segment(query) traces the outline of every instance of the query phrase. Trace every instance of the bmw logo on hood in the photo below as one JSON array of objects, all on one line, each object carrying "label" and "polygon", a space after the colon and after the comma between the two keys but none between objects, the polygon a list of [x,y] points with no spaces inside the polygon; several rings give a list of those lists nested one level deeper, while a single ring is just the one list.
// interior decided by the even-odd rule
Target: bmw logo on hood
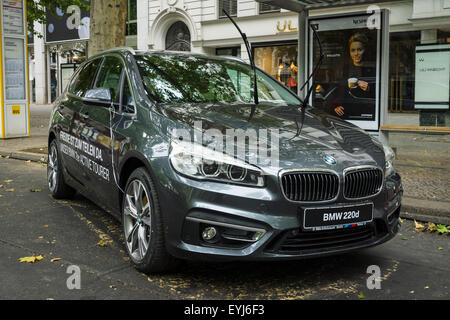
[{"label": "bmw logo on hood", "polygon": [[330,155],[326,156],[325,156],[324,160],[327,164],[334,165],[336,164],[336,159],[332,156],[328,156]]}]

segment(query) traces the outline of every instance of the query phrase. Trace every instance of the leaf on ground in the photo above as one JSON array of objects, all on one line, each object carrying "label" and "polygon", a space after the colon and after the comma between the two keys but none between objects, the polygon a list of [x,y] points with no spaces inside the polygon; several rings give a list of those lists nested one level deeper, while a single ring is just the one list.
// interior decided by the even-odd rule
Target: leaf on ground
[{"label": "leaf on ground", "polygon": [[450,233],[450,231],[445,225],[439,224],[438,226],[437,224],[436,230],[441,234],[443,234]]},{"label": "leaf on ground", "polygon": [[3,181],[6,183],[10,183],[14,181],[15,180],[8,179]]},{"label": "leaf on ground", "polygon": [[2,196],[4,195],[0,195],[0,198],[4,197]]},{"label": "leaf on ground", "polygon": [[435,223],[429,222],[426,230],[431,232],[436,231],[436,225],[434,224]]},{"label": "leaf on ground", "polygon": [[30,192],[42,192],[42,189],[41,189],[35,188],[37,189],[30,189]]},{"label": "leaf on ground", "polygon": [[54,262],[59,261],[62,259],[60,258],[54,258],[50,260],[50,262]]},{"label": "leaf on ground", "polygon": [[359,299],[365,299],[366,298],[364,294],[362,293],[361,292],[358,296]]},{"label": "leaf on ground", "polygon": [[105,241],[101,240],[97,243],[98,246],[103,247],[107,246],[107,243]]},{"label": "leaf on ground", "polygon": [[441,251],[444,249],[442,247],[438,247],[438,250]]},{"label": "leaf on ground", "polygon": [[420,223],[415,220],[414,221],[416,231],[421,231],[425,229],[425,225],[424,225]]},{"label": "leaf on ground", "polygon": [[24,262],[31,263],[35,263],[37,261],[41,261],[43,259],[42,255],[38,255],[40,256],[35,256],[25,257],[19,258],[19,260],[22,264]]},{"label": "leaf on ground", "polygon": [[1,185],[0,184],[0,188],[3,188],[5,186]]},{"label": "leaf on ground", "polygon": [[46,228],[50,227],[48,226],[50,225],[44,225],[41,227]]},{"label": "leaf on ground", "polygon": [[408,238],[404,237],[402,237],[401,240],[408,240]]},{"label": "leaf on ground", "polygon": [[405,221],[401,218],[399,218],[399,222],[402,223]]},{"label": "leaf on ground", "polygon": [[9,189],[5,189],[6,192],[15,192],[15,189],[13,188]]}]

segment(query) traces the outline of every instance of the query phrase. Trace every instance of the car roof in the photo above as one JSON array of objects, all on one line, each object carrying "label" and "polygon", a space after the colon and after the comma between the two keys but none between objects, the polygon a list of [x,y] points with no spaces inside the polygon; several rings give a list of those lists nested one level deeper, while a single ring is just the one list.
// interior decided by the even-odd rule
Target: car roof
[{"label": "car roof", "polygon": [[208,55],[199,53],[195,53],[183,51],[156,50],[135,50],[130,47],[118,47],[103,51],[89,58],[88,60],[94,59],[109,53],[129,53],[134,56],[157,55],[175,56],[192,57],[196,57],[200,58],[227,61],[235,61],[243,63],[248,65],[248,62],[239,57],[231,56],[224,56]]}]

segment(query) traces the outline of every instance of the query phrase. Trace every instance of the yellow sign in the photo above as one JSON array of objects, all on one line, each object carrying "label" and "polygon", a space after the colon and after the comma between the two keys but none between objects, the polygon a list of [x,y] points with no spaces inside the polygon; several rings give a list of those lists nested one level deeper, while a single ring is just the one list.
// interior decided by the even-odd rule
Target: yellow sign
[{"label": "yellow sign", "polygon": [[12,114],[15,115],[20,115],[21,110],[20,105],[13,105],[12,108]]}]

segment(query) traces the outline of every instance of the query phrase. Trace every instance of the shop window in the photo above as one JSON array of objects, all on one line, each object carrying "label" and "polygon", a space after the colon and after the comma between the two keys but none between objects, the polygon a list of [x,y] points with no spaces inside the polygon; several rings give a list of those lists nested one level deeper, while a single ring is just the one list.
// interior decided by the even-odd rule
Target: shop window
[{"label": "shop window", "polygon": [[179,51],[191,51],[191,39],[190,32],[187,26],[183,22],[179,21],[173,24],[169,29],[166,36],[166,50]]},{"label": "shop window", "polygon": [[237,16],[237,0],[219,0],[219,18],[226,18],[226,16],[223,12],[223,9],[225,9],[230,16]]},{"label": "shop window", "polygon": [[127,5],[127,13],[126,32],[126,36],[138,35],[137,34],[137,0],[128,0]]},{"label": "shop window", "polygon": [[265,13],[276,12],[280,12],[280,8],[276,6],[271,5],[263,3],[259,3],[259,13]]},{"label": "shop window", "polygon": [[440,44],[443,44],[450,43],[450,31],[446,31],[438,30],[438,34],[437,35],[438,41],[436,41]]},{"label": "shop window", "polygon": [[420,31],[414,31],[410,32],[406,32],[390,33],[390,55],[389,87],[389,101],[388,103],[390,112],[397,112],[414,111],[415,85],[415,51],[416,45],[420,44]]},{"label": "shop window", "polygon": [[260,68],[296,93],[297,93],[298,75],[299,67],[297,63],[298,53],[298,46],[297,43],[287,44],[268,46],[259,46],[254,48],[255,65]]},{"label": "shop window", "polygon": [[231,56],[240,57],[241,55],[241,48],[239,47],[234,47],[230,48],[217,48],[216,51],[216,55],[219,56]]}]

